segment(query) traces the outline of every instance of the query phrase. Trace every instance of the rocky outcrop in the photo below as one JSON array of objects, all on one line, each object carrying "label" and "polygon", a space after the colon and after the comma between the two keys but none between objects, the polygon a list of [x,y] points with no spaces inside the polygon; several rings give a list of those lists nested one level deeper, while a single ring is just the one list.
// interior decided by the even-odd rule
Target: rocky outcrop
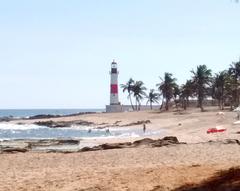
[{"label": "rocky outcrop", "polygon": [[15,120],[17,120],[12,116],[8,116],[10,117],[0,117],[0,122],[9,122]]},{"label": "rocky outcrop", "polygon": [[57,128],[70,127],[74,125],[89,126],[94,125],[94,123],[92,122],[85,121],[81,120],[75,121],[54,121],[50,120],[48,121],[39,121],[34,123],[35,125],[44,126],[51,128]]},{"label": "rocky outcrop", "polygon": [[128,124],[122,125],[120,126],[126,126],[124,127],[129,126],[133,126],[145,124],[151,123],[151,121],[149,120],[143,120],[141,121],[133,122]]},{"label": "rocky outcrop", "polygon": [[[150,148],[178,145],[181,144],[186,144],[186,143],[178,141],[177,137],[169,136],[162,139],[158,139],[156,140],[148,138],[141,139],[133,142],[113,143],[109,143],[103,144],[96,146],[90,147],[86,147],[79,149],[79,146],[81,146],[80,140],[68,139],[61,139],[29,140],[22,140],[4,141],[0,141],[0,153],[14,153],[19,152],[38,151],[50,153],[50,152],[57,153],[69,153],[78,152],[97,151],[114,149],[135,148],[145,147]],[[201,143],[195,143],[198,144],[235,144],[240,145],[240,141],[235,139],[227,139],[220,141],[212,141]]]},{"label": "rocky outcrop", "polygon": [[114,149],[131,148],[135,148],[143,146],[150,147],[160,147],[170,145],[183,144],[187,144],[185,143],[179,142],[177,138],[175,137],[164,137],[166,138],[154,140],[149,138],[147,138],[135,141],[133,143],[129,142],[121,143],[110,143],[104,144],[90,148],[91,147],[85,147],[79,150],[79,152],[93,151],[102,150]]},{"label": "rocky outcrop", "polygon": [[[27,140],[14,140],[0,141],[0,153],[14,153],[19,152],[36,151],[40,151],[46,152],[51,148],[55,148],[57,152],[61,152],[63,150],[68,151],[68,149],[61,149],[65,147],[68,148],[71,146],[75,146],[73,147],[78,148],[80,141],[81,140],[67,139],[47,139],[37,140],[33,139]],[[69,152],[72,152],[70,149]],[[60,149],[56,149],[57,148],[59,148]],[[78,150],[76,149],[75,149],[76,151]]]},{"label": "rocky outcrop", "polygon": [[60,115],[54,115],[46,114],[48,115],[43,114],[32,116],[31,116],[26,119],[47,119],[52,118],[63,117]]},{"label": "rocky outcrop", "polygon": [[52,118],[67,117],[76,116],[80,115],[91,114],[95,114],[98,112],[79,112],[77,113],[65,115],[58,115],[42,114],[28,117],[27,119],[48,119]]},{"label": "rocky outcrop", "polygon": [[10,148],[5,147],[7,148],[2,148],[0,151],[2,153],[16,153],[20,152],[24,153],[28,151],[28,149],[26,148],[21,148],[15,147],[17,148],[12,147],[14,148],[8,147]]}]

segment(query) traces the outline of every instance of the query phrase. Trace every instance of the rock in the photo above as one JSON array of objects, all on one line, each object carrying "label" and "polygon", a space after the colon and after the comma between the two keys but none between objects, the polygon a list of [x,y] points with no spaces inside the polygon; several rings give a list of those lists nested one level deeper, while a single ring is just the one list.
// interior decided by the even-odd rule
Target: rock
[{"label": "rock", "polygon": [[24,153],[28,151],[28,149],[24,148],[16,148],[12,147],[14,148],[4,148],[2,149],[2,153],[15,153],[20,152]]},{"label": "rock", "polygon": [[102,150],[113,149],[127,148],[128,147],[132,145],[131,143],[127,142],[125,143],[119,143],[105,144],[101,145]]},{"label": "rock", "polygon": [[102,150],[116,149],[131,148],[136,148],[141,146],[156,147],[160,147],[169,145],[180,144],[186,144],[184,143],[180,143],[176,137],[166,137],[162,139],[154,140],[149,138],[145,138],[140,140],[134,141],[133,143],[129,142],[119,143],[108,143],[97,146],[91,147],[93,148],[87,147],[85,147],[79,150],[79,152],[93,151]]},{"label": "rock", "polygon": [[138,140],[133,142],[133,145],[137,146],[144,145],[148,145],[155,142],[153,139],[147,138],[143,138],[145,139]]},{"label": "rock", "polygon": [[95,114],[98,112],[79,112],[77,113],[65,115],[59,115],[43,114],[31,116],[27,118],[24,119],[48,119],[52,118],[67,117],[76,116],[80,115],[91,114]]},{"label": "rock", "polygon": [[177,138],[177,137],[172,136],[168,136],[166,137],[165,137],[161,140],[168,141],[169,141],[173,143],[179,143],[178,139]]},{"label": "rock", "polygon": [[0,117],[0,122],[9,122],[14,120],[15,119],[11,116],[7,117]]},{"label": "rock", "polygon": [[40,126],[44,126],[52,128],[59,128],[70,127],[74,125],[78,125],[87,126],[94,125],[94,123],[86,121],[79,120],[77,121],[55,121],[49,120],[51,121],[40,121],[33,123]]},{"label": "rock", "polygon": [[89,147],[83,147],[83,148],[78,151],[80,152],[93,151],[93,149]]},{"label": "rock", "polygon": [[236,139],[227,139],[222,142],[225,144],[239,144],[240,146],[240,141]]},{"label": "rock", "polygon": [[146,124],[151,123],[151,121],[149,120],[141,120],[143,121],[139,121],[131,123],[125,125],[121,125],[121,127],[132,126]]},{"label": "rock", "polygon": [[52,118],[63,117],[60,115],[54,115],[46,114],[48,115],[43,114],[32,116],[31,116],[26,119],[45,119]]},{"label": "rock", "polygon": [[73,145],[78,145],[80,141],[78,140],[69,139],[65,140],[58,140],[58,144],[62,144]]},{"label": "rock", "polygon": [[[80,142],[80,140],[68,139],[59,139],[31,140],[22,140],[6,141],[0,142],[0,151],[3,153],[10,153],[21,152],[34,151],[53,152],[60,153],[60,152],[64,153],[94,151],[114,149],[133,148],[137,148],[142,146],[151,147],[160,147],[169,145],[182,144],[176,137],[166,137],[162,139],[155,140],[148,138],[146,138],[132,142],[114,143],[108,143],[92,147],[85,147],[79,150],[77,149]],[[228,145],[229,144],[231,143],[235,143],[239,140],[227,140]],[[64,146],[69,146],[72,145],[77,145],[72,147],[75,149],[70,149],[70,147],[66,147]]]}]

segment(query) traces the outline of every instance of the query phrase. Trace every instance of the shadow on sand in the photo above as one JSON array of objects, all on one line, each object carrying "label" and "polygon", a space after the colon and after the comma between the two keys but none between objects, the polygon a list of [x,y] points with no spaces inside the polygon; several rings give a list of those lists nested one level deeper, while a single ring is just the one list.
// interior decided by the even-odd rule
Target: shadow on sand
[{"label": "shadow on sand", "polygon": [[240,167],[236,168],[232,168],[228,170],[220,171],[217,173],[212,177],[206,180],[199,184],[188,184],[180,187],[174,190],[175,191],[240,191]]}]

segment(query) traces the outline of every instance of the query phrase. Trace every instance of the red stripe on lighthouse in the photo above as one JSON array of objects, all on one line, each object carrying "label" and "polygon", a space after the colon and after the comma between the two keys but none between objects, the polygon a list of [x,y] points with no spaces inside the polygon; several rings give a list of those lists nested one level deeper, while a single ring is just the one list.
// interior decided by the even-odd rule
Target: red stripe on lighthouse
[{"label": "red stripe on lighthouse", "polygon": [[111,93],[114,94],[118,94],[118,85],[116,84],[111,84]]}]

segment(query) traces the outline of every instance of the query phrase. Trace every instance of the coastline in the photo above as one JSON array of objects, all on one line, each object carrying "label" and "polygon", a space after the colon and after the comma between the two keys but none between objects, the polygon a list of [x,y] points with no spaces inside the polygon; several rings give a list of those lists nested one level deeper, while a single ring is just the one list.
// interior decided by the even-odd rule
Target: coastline
[{"label": "coastline", "polygon": [[[239,125],[233,124],[236,120],[236,113],[228,111],[224,111],[224,116],[218,116],[218,108],[208,108],[208,111],[202,113],[196,109],[192,109],[182,113],[175,112],[143,111],[137,112],[89,114],[55,118],[24,120],[15,120],[8,123],[13,124],[33,124],[36,122],[46,122],[48,121],[74,123],[81,120],[91,123],[88,127],[97,128],[104,126],[119,128],[124,128],[124,125],[131,124],[135,124],[140,121],[150,121],[146,126],[146,131],[152,130],[156,131],[161,130],[165,133],[155,135],[150,139],[159,140],[166,136],[175,136],[180,142],[184,142],[187,144],[169,144],[153,147],[147,136],[130,138],[115,138],[103,139],[97,138],[86,140],[80,140],[80,143],[93,144],[89,147],[98,148],[94,151],[88,150],[83,151],[77,150],[65,149],[57,151],[44,149],[39,151],[13,152],[7,152],[0,154],[0,164],[2,179],[0,182],[0,190],[58,190],[62,191],[73,190],[143,190],[166,191],[173,190],[179,191],[181,186],[188,185],[196,185],[215,175],[219,171],[227,170],[233,167],[238,168],[240,156],[239,133]],[[226,132],[215,134],[207,134],[207,129],[218,126],[226,128]],[[142,129],[143,123],[137,125],[127,126],[128,129]],[[135,147],[133,142],[137,140],[143,140],[146,142]],[[105,146],[94,147],[98,145],[103,145]],[[14,183],[13,178],[18,182]],[[73,142],[69,142],[74,146]]]}]

